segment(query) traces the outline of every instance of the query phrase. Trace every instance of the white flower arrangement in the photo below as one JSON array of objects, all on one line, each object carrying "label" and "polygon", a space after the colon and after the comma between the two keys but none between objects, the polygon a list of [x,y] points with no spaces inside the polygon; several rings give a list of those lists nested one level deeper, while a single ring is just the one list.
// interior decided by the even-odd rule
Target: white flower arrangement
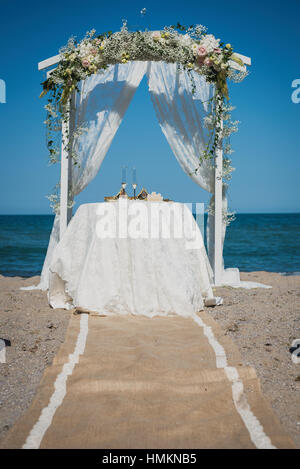
[{"label": "white flower arrangement", "polygon": [[65,104],[79,81],[94,73],[106,68],[109,64],[126,63],[130,60],[147,60],[158,61],[162,60],[173,63],[178,63],[188,70],[194,69],[198,73],[205,75],[208,82],[215,83],[222,96],[228,97],[228,93],[226,80],[229,73],[229,60],[240,60],[235,56],[230,44],[225,45],[211,34],[206,34],[206,28],[201,25],[197,25],[189,28],[180,25],[167,27],[159,31],[140,31],[132,32],[128,31],[126,21],[124,21],[121,31],[115,33],[111,32],[96,36],[95,30],[88,32],[84,39],[77,44],[73,37],[60,52],[61,60],[58,66],[51,75],[43,84],[43,94],[61,85],[62,89],[61,103]]},{"label": "white flower arrangement", "polygon": [[[215,84],[216,92],[211,101],[211,114],[205,118],[204,124],[208,130],[210,135],[209,141],[200,159],[199,165],[205,159],[214,160],[215,150],[220,139],[228,138],[232,133],[237,131],[237,122],[230,122],[230,107],[226,106],[225,99],[229,99],[228,95],[227,78],[240,82],[247,74],[243,72],[237,73],[232,71],[229,66],[229,61],[233,60],[241,64],[240,60],[236,57],[230,44],[225,45],[212,34],[207,34],[206,28],[201,25],[191,26],[187,28],[179,24],[156,31],[143,31],[129,32],[127,26],[127,22],[123,19],[123,26],[120,31],[114,33],[110,32],[99,35],[93,30],[87,33],[80,43],[71,37],[67,45],[60,50],[61,61],[48,79],[44,81],[42,96],[50,92],[51,96],[46,107],[48,114],[46,121],[47,129],[47,145],[49,150],[51,163],[59,161],[59,148],[54,133],[60,129],[61,120],[66,117],[66,109],[65,105],[80,81],[93,74],[106,69],[109,65],[119,63],[126,63],[130,60],[163,61],[170,63],[177,63],[189,72],[193,70],[197,73],[204,75],[207,82]],[[226,173],[229,179],[231,174],[230,160],[226,159]],[[222,131],[220,125],[220,119],[228,120]],[[73,151],[69,149],[74,162],[76,164],[76,156]],[[195,85],[191,73],[192,89]],[[146,10],[142,9],[141,15],[145,14]],[[82,128],[75,131],[81,132]]]},{"label": "white flower arrangement", "polygon": [[212,54],[214,51],[219,49],[220,45],[220,39],[216,39],[212,34],[208,34],[201,39],[200,44],[201,47],[205,48],[206,52],[206,54]]}]

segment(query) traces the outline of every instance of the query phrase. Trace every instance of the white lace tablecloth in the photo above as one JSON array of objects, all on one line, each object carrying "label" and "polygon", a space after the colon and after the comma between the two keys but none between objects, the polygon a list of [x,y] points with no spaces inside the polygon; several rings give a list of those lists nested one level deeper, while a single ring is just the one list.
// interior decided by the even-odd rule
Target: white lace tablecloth
[{"label": "white lace tablecloth", "polygon": [[132,314],[149,316],[175,314],[188,316],[202,309],[205,302],[215,304],[211,286],[212,274],[200,231],[189,208],[183,204],[168,202],[121,201],[116,202],[87,204],[80,206],[68,226],[67,230],[55,250],[50,267],[49,303],[54,308],[71,308],[103,314]]}]

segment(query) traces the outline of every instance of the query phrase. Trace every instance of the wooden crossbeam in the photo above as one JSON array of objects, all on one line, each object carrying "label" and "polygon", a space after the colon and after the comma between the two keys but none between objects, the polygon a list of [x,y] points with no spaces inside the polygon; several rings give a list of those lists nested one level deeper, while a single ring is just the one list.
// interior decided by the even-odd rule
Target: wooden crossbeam
[{"label": "wooden crossbeam", "polygon": [[251,58],[238,53],[235,53],[235,55],[243,61],[244,65],[251,66]]},{"label": "wooden crossbeam", "polygon": [[49,58],[38,63],[38,70],[42,70],[46,68],[50,67],[59,63],[61,59],[60,54],[53,56]]},{"label": "wooden crossbeam", "polygon": [[[42,70],[53,66],[59,63],[61,59],[60,55],[59,54],[49,58],[38,63],[38,70]],[[242,60],[245,66],[251,66],[251,58],[248,57],[238,53],[234,54]],[[242,67],[233,61],[230,61],[230,67],[238,70]]]}]

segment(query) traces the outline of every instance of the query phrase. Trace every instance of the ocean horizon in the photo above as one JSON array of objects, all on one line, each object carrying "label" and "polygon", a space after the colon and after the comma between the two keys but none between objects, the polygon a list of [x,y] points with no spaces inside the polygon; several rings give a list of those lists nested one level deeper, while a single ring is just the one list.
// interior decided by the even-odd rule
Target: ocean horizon
[{"label": "ocean horizon", "polygon": [[[225,267],[238,267],[242,272],[261,271],[277,272],[286,275],[300,275],[300,213],[237,213],[236,218],[227,229],[224,250],[224,259]],[[40,275],[46,253],[54,216],[50,214],[33,215],[29,214],[13,215],[0,215],[0,274],[6,276],[15,276],[28,277]],[[207,217],[205,214],[205,225]]]}]

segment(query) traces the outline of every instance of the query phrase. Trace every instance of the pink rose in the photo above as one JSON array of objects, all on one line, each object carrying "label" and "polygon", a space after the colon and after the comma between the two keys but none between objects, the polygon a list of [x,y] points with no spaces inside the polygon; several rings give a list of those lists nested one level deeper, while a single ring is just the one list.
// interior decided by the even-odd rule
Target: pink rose
[{"label": "pink rose", "polygon": [[209,58],[207,58],[209,57],[205,58],[204,63],[206,66],[211,67],[213,65],[213,61]]},{"label": "pink rose", "polygon": [[199,46],[197,53],[198,57],[205,57],[207,54],[206,48],[202,46],[200,48]]},{"label": "pink rose", "polygon": [[158,40],[161,38],[161,34],[160,31],[154,31],[152,34],[152,36],[153,40],[157,41]]},{"label": "pink rose", "polygon": [[85,59],[82,60],[82,65],[84,68],[88,68],[90,65],[90,64],[89,60]]},{"label": "pink rose", "polygon": [[93,48],[92,47],[90,51],[91,55],[95,55],[94,56],[97,54],[97,49]]}]

